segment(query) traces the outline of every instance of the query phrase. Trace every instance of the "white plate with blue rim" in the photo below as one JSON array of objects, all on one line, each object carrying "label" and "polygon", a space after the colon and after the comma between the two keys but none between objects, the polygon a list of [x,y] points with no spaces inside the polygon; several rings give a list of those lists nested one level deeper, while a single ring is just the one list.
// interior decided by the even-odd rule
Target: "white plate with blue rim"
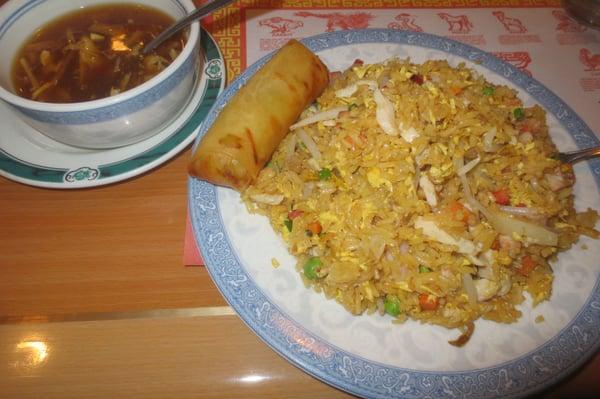
[{"label": "white plate with blue rim", "polygon": [[162,164],[176,155],[192,142],[198,133],[200,125],[225,85],[225,67],[223,58],[214,40],[208,32],[203,29],[201,35],[201,46],[204,59],[196,77],[196,85],[187,104],[171,123],[154,136],[134,144],[113,149],[97,150],[77,148],[54,141],[25,124],[6,104],[0,103],[0,122],[2,129],[0,136],[0,176],[26,184],[41,187],[66,189],[99,186],[117,182],[139,175]]},{"label": "white plate with blue rim", "polygon": [[[295,261],[264,216],[249,214],[236,192],[189,178],[189,204],[194,233],[211,276],[223,295],[249,327],[273,349],[296,366],[327,383],[358,396],[378,398],[457,397],[472,398],[522,397],[547,388],[583,364],[600,347],[600,300],[599,269],[593,259],[600,259],[600,241],[584,238],[568,252],[562,253],[554,265],[555,277],[551,299],[533,308],[529,298],[520,307],[523,314],[517,323],[500,324],[484,320],[477,320],[474,334],[466,346],[458,348],[447,343],[459,335],[457,331],[411,321],[398,325],[392,324],[390,317],[375,315],[352,316],[337,303],[305,288],[294,267]],[[538,103],[546,109],[551,136],[561,151],[598,145],[598,140],[586,125],[568,105],[541,84],[512,66],[474,47],[429,34],[381,29],[359,31],[339,31],[304,39],[303,43],[319,55],[331,70],[345,70],[357,57],[368,63],[380,62],[392,56],[407,58],[418,63],[431,59],[445,59],[455,66],[462,61],[492,82],[515,88],[527,107]],[[582,210],[600,205],[600,161],[574,165],[577,181],[575,186],[576,208]],[[223,106],[266,61],[267,56],[250,67],[221,95],[207,116],[199,134],[203,136]],[[275,269],[271,264],[271,258],[277,258],[282,266]],[[535,322],[539,315],[546,321]]]}]

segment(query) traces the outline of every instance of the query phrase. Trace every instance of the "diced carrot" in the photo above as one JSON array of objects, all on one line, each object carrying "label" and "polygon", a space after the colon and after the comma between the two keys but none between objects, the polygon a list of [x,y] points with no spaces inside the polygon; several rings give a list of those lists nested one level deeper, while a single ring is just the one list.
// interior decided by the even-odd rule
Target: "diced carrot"
[{"label": "diced carrot", "polygon": [[289,212],[288,213],[288,218],[292,220],[300,216],[305,212],[301,210],[293,210]]},{"label": "diced carrot", "polygon": [[439,304],[439,300],[436,296],[424,293],[419,294],[419,304],[422,310],[435,310],[438,308]]},{"label": "diced carrot", "polygon": [[492,192],[493,197],[494,195],[495,202],[501,205],[509,205],[510,203],[510,198],[508,190],[504,188],[499,189],[499,190]]},{"label": "diced carrot", "polygon": [[353,65],[362,66],[364,63],[365,62],[361,59],[357,58],[356,60],[355,58]]},{"label": "diced carrot", "polygon": [[466,224],[470,216],[470,212],[459,202],[458,201],[454,201],[449,204],[447,208],[448,210],[451,214],[453,219],[459,221],[461,221]]},{"label": "diced carrot", "polygon": [[452,92],[455,96],[460,94],[462,92],[463,88],[456,86],[455,86],[450,87],[451,94]]},{"label": "diced carrot", "polygon": [[365,132],[363,131],[362,131],[359,133],[359,137],[363,143],[364,144],[368,143],[367,142],[367,136]]},{"label": "diced carrot", "polygon": [[528,276],[538,264],[536,262],[531,256],[527,255],[522,258],[521,263],[521,267],[516,270],[521,274],[525,276]]},{"label": "diced carrot", "polygon": [[496,250],[496,251],[500,249],[500,241],[497,237],[493,242],[491,246],[491,249]]},{"label": "diced carrot", "polygon": [[308,222],[307,228],[313,235],[317,235],[321,233],[322,231],[322,226],[318,221],[314,221],[309,223]]},{"label": "diced carrot", "polygon": [[346,135],[344,138],[344,142],[345,141],[352,147],[356,146],[355,145],[355,143],[353,139],[350,135]]}]

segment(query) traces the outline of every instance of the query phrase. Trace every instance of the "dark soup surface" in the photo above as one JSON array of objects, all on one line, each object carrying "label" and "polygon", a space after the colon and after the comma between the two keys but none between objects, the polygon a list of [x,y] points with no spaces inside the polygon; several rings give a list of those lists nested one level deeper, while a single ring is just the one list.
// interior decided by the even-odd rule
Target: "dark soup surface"
[{"label": "dark soup surface", "polygon": [[27,40],[18,53],[13,63],[12,78],[15,91],[19,96],[38,101],[57,103],[84,102],[111,96],[128,90],[145,82],[167,67],[181,52],[185,43],[184,33],[172,37],[147,56],[140,52],[146,43],[174,22],[173,18],[158,10],[146,6],[124,3],[88,7],[59,17],[39,29]]}]

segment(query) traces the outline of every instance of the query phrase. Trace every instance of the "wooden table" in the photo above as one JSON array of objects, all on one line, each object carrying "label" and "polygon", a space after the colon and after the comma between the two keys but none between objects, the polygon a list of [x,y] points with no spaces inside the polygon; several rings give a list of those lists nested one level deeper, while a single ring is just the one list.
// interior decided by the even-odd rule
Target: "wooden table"
[{"label": "wooden table", "polygon": [[[187,202],[186,185],[186,162],[190,154],[189,148],[172,160],[143,176],[105,187],[71,191],[51,190],[29,187],[0,177],[0,398],[167,398],[210,397],[299,398],[309,397],[328,398],[349,396],[309,376],[280,357],[254,335],[229,308],[203,267],[185,268],[181,264]],[[545,398],[582,397],[600,391],[598,354],[570,379],[540,395]]]}]

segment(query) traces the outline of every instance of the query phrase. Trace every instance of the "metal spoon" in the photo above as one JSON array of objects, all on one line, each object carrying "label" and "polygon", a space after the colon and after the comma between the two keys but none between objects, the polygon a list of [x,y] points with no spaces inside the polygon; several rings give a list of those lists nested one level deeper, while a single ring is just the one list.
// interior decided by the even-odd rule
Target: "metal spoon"
[{"label": "metal spoon", "polygon": [[597,146],[586,149],[575,151],[563,153],[557,153],[557,159],[564,163],[576,163],[576,162],[598,157],[600,156],[600,146]]},{"label": "metal spoon", "polygon": [[146,44],[142,51],[143,54],[147,54],[152,51],[169,37],[186,27],[195,21],[204,17],[232,2],[234,0],[213,0],[197,9],[181,19],[162,32],[152,40]]}]

